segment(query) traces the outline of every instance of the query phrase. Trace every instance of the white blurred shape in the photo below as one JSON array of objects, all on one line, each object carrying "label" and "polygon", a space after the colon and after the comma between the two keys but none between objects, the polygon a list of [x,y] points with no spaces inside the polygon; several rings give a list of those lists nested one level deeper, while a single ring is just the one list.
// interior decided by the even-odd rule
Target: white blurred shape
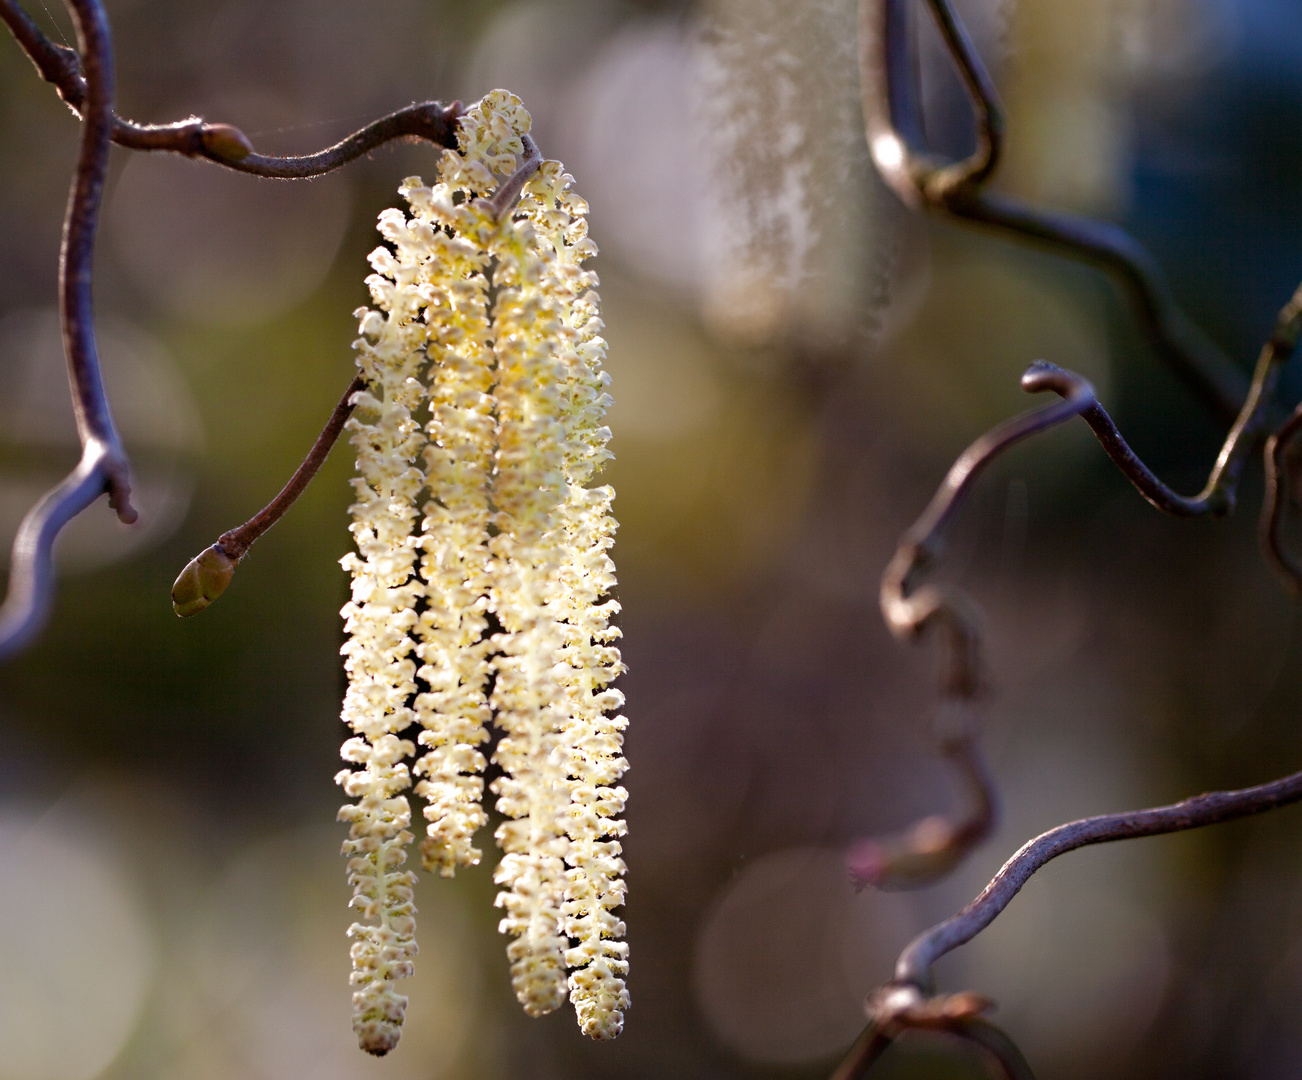
[{"label": "white blurred shape", "polygon": [[0,1074],[7,1080],[89,1080],[103,1071],[124,1046],[136,1023],[154,972],[155,947],[145,920],[119,868],[77,836],[10,811],[0,812],[0,1009]]},{"label": "white blurred shape", "polygon": [[[133,527],[120,524],[103,499],[73,520],[60,536],[56,550],[59,568],[65,572],[85,570],[115,562],[161,542],[180,524],[188,508],[193,486],[193,458],[203,447],[202,424],[192,398],[172,359],[156,340],[126,322],[108,317],[97,320],[101,367],[117,425],[133,464],[133,502],[141,516]],[[0,560],[8,561],[9,544],[23,516],[76,462],[79,452],[57,311],[17,311],[0,321],[0,450],[10,461],[0,465]]]},{"label": "white blurred shape", "polygon": [[575,115],[583,120],[585,139],[572,166],[593,208],[595,236],[629,266],[676,291],[691,293],[702,278],[702,230],[709,173],[698,149],[692,102],[697,74],[686,34],[673,22],[633,22],[605,44],[582,84],[574,88]]},{"label": "white blurred shape", "polygon": [[770,1064],[792,1064],[824,1057],[845,1048],[863,1026],[862,999],[865,992],[889,978],[894,956],[908,940],[913,924],[907,900],[899,894],[852,891],[840,853],[823,849],[797,847],[767,855],[746,866],[727,886],[698,933],[695,957],[695,984],[699,1006],[719,1040],[748,1060]]},{"label": "white blurred shape", "polygon": [[[348,224],[350,183],[341,171],[321,179],[287,181],[256,178],[168,155],[138,155],[130,159],[110,199],[106,217],[119,258],[136,285],[172,316],[210,325],[249,326],[269,321],[313,294],[329,271]],[[238,117],[252,130],[255,125],[242,118],[258,116],[256,108],[231,106],[220,114]]]}]

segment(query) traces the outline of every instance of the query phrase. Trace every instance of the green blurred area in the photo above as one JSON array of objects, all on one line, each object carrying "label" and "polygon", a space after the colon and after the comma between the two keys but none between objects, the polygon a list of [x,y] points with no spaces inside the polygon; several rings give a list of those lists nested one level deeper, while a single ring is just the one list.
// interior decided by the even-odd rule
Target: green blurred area
[{"label": "green blurred area", "polygon": [[[540,0],[506,3],[112,1],[122,113],[151,122],[197,113],[241,126],[264,152],[312,151],[412,99],[472,100],[500,83],[523,96],[544,154],[563,158],[591,203],[616,405],[611,415],[628,730],[630,1016],[617,1044],[589,1045],[567,1013],[529,1021],[511,999],[489,865],[418,886],[418,967],[403,1044],[381,1063],[357,1052],[351,1035],[338,752],[350,451],[341,445],[292,512],[255,546],[221,600],[191,621],[172,615],[169,587],[186,560],[269,501],[302,458],[347,383],[375,220],[405,176],[436,174],[429,147],[395,145],[308,185],[260,181],[180,159],[115,156],[96,265],[97,309],[124,343],[104,364],[149,411],[116,402],[128,447],[155,488],[157,530],[117,540],[107,509],[67,553],[55,614],[39,643],[0,672],[0,1080],[335,1078],[822,1077],[856,1034],[861,1002],[911,936],[965,903],[1023,840],[1066,819],[1259,782],[1298,765],[1299,654],[1294,610],[1254,551],[1255,470],[1229,522],[1163,520],[1114,473],[1081,424],[1053,431],[996,463],[973,496],[941,574],[971,590],[985,610],[991,694],[984,706],[987,743],[1004,804],[1000,831],[947,882],[917,893],[853,894],[839,864],[846,843],[949,808],[956,797],[926,735],[936,681],[931,651],[893,643],[877,615],[877,577],[955,455],[985,428],[1029,406],[1016,380],[1039,357],[1089,376],[1138,451],[1183,491],[1198,487],[1221,433],[1142,346],[1123,304],[1095,272],[944,221],[909,218],[872,177],[857,131],[853,4],[726,0],[704,4]],[[1302,114],[1302,29],[1285,4],[1199,0],[971,2],[960,5],[1006,96],[1011,130],[1004,189],[1043,203],[1123,221],[1161,256],[1191,314],[1246,368],[1302,270],[1296,146],[1279,142]],[[1255,821],[1073,857],[1041,874],[985,937],[940,965],[941,988],[983,992],[1043,1077],[1291,1077],[1302,1064],[1302,868],[1295,810]],[[0,522],[76,458],[47,327],[77,124],[10,41],[0,63]],[[980,1077],[982,1064],[942,1040],[906,1039],[880,1065],[885,1079]],[[961,150],[971,130],[957,85],[928,36],[921,57],[933,138]],[[55,40],[72,34],[63,9],[31,9]]]}]

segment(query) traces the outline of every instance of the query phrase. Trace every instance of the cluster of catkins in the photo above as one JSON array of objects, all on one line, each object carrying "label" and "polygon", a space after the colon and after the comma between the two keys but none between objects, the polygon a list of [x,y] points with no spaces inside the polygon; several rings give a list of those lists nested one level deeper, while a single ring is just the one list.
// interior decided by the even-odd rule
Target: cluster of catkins
[{"label": "cluster of catkins", "polygon": [[358,394],[350,431],[358,465],[351,527],[358,551],[341,560],[352,576],[352,601],[345,606],[348,687],[341,715],[353,732],[341,754],[357,767],[337,776],[352,801],[339,814],[352,827],[344,847],[359,921],[352,926],[354,1026],[363,1049],[382,1055],[397,1043],[406,1003],[393,981],[411,974],[415,954],[413,873],[403,869],[412,836],[408,786],[425,802],[421,866],[446,876],[481,859],[474,836],[487,819],[482,804],[489,723],[498,725],[497,841],[504,855],[495,873],[515,993],[530,1016],[550,1012],[569,994],[583,1032],[599,1040],[618,1036],[627,1004],[624,923],[613,913],[624,901],[622,750],[622,694],[609,686],[622,670],[614,626],[612,488],[585,486],[608,457],[606,374],[594,274],[580,267],[597,249],[587,237],[586,208],[557,161],[537,166],[514,207],[489,200],[524,165],[530,117],[516,96],[495,90],[461,117],[457,151],[444,150],[436,186],[409,178],[400,189],[412,210],[382,212],[378,229],[388,244],[370,254],[372,308],[361,308],[357,361],[369,388]]}]

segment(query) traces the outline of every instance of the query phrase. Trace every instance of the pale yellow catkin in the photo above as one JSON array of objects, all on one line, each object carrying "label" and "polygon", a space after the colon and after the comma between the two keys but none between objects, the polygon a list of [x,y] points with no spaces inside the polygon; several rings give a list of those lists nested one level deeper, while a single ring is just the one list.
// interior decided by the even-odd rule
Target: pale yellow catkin
[{"label": "pale yellow catkin", "polygon": [[353,601],[346,607],[348,688],[343,715],[355,732],[343,755],[362,768],[338,777],[355,802],[340,812],[353,826],[345,848],[361,919],[353,928],[355,1027],[364,1048],[382,1054],[396,1043],[406,1001],[391,984],[410,973],[415,952],[411,873],[399,870],[410,842],[406,759],[417,751],[403,730],[417,722],[422,753],[413,768],[428,824],[421,849],[423,867],[448,875],[481,859],[473,836],[484,823],[482,771],[490,717],[502,732],[495,754],[502,860],[495,873],[513,985],[526,1012],[537,1016],[559,1007],[568,989],[584,1033],[603,1040],[619,1035],[627,1002],[624,924],[614,913],[624,902],[622,750],[622,695],[609,685],[623,669],[614,639],[612,489],[586,486],[608,457],[607,387],[595,275],[580,265],[597,251],[587,235],[586,207],[558,162],[543,162],[527,183],[516,207],[496,208],[485,199],[524,162],[530,119],[518,98],[495,90],[460,118],[457,150],[444,151],[433,188],[411,178],[401,188],[413,216],[386,210],[379,226],[389,245],[372,253],[372,309],[361,309],[358,363],[369,384],[350,427],[359,469],[352,527],[359,551],[343,560],[353,575]]}]

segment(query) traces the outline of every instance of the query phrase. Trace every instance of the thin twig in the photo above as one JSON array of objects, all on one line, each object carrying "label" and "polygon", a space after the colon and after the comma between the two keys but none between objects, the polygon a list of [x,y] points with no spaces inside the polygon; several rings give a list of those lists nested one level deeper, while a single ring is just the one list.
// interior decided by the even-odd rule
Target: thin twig
[{"label": "thin twig", "polygon": [[1120,281],[1155,352],[1216,412],[1227,421],[1235,415],[1246,393],[1246,382],[1227,357],[1183,314],[1153,256],[1129,234],[1112,224],[1036,209],[982,189],[999,160],[1004,122],[993,84],[949,0],[927,0],[972,103],[977,125],[977,146],[972,155],[958,162],[946,161],[928,149],[923,132],[907,0],[860,0],[861,77],[867,141],[880,176],[908,206],[935,210],[1021,238],[1046,244],[1060,253],[1095,264]]},{"label": "thin twig", "polygon": [[[406,107],[370,123],[338,143],[313,155],[279,157],[255,153],[248,137],[236,127],[221,123],[210,123],[196,117],[164,125],[144,125],[112,116],[112,141],[127,148],[144,151],[167,151],[210,161],[237,171],[271,178],[304,178],[326,174],[392,140],[413,136],[447,148],[456,146],[456,122],[462,111],[461,103],[422,102]],[[52,43],[15,0],[0,0],[0,15],[44,79],[53,84],[61,97],[79,117],[83,113],[88,87],[77,52]]]},{"label": "thin twig", "polygon": [[871,1020],[851,1048],[846,1057],[829,1078],[829,1080],[860,1080],[876,1060],[881,1056],[894,1040],[894,1035],[890,1033],[881,1025]]},{"label": "thin twig", "polygon": [[1056,390],[1064,400],[1012,419],[980,437],[955,462],[923,514],[903,536],[882,577],[879,599],[883,617],[893,636],[903,642],[917,642],[930,626],[939,625],[944,632],[940,682],[943,705],[961,715],[958,731],[942,736],[942,749],[957,767],[972,798],[967,813],[953,818],[937,815],[926,817],[898,836],[859,840],[845,853],[849,875],[858,887],[905,888],[929,884],[945,874],[991,833],[996,820],[997,794],[979,753],[967,703],[979,693],[983,682],[979,649],[978,613],[972,601],[961,592],[932,584],[919,587],[919,582],[941,557],[947,532],[978,475],[999,454],[1027,437],[1073,418],[1096,403],[1093,389],[1085,379],[1038,360],[1022,377],[1022,387],[1029,392]]},{"label": "thin twig", "polygon": [[225,590],[239,561],[256,541],[284,515],[306,488],[319,470],[355,408],[357,395],[367,384],[359,373],[354,378],[334,409],[331,416],[306,457],[277,496],[263,509],[242,525],[223,533],[213,545],[190,561],[173,584],[172,597],[176,613],[185,618],[204,609]]},{"label": "thin twig", "polygon": [[1101,815],[1064,824],[1029,841],[1008,861],[977,898],[956,915],[919,936],[902,953],[895,968],[895,984],[915,987],[924,992],[932,987],[932,967],[939,958],[968,941],[990,924],[1004,909],[1031,876],[1053,858],[1081,847],[1119,840],[1158,835],[1198,828],[1263,812],[1302,801],[1302,771],[1268,783],[1242,790],[1205,793],[1168,806],[1125,813]]},{"label": "thin twig", "polygon": [[1295,593],[1302,592],[1302,566],[1286,551],[1282,535],[1284,509],[1289,497],[1287,453],[1292,442],[1302,427],[1302,405],[1301,403],[1281,428],[1266,441],[1264,448],[1265,479],[1266,483],[1259,528],[1260,541],[1266,559]]},{"label": "thin twig", "polygon": [[1024,1056],[1013,1040],[1001,1029],[983,1018],[978,1017],[956,1023],[952,1029],[953,1033],[977,1045],[984,1050],[1005,1080],[1034,1080],[1034,1075]]},{"label": "thin twig", "polygon": [[923,818],[897,835],[861,839],[851,845],[844,856],[851,882],[859,889],[869,886],[888,890],[920,887],[932,883],[950,872],[967,854],[990,834],[997,820],[997,791],[981,756],[975,732],[968,721],[964,730],[942,741],[941,751],[958,773],[966,796],[967,807],[954,816],[934,815]]},{"label": "thin twig", "polygon": [[895,1039],[909,1030],[947,1034],[976,1046],[994,1069],[998,1080],[1035,1080],[1032,1071],[1014,1042],[1000,1029],[973,1012],[990,1008],[990,1002],[976,995],[965,993],[924,1000],[913,988],[888,990],[869,996],[866,1007],[871,1019],[829,1080],[861,1080]]},{"label": "thin twig", "polygon": [[79,157],[69,198],[60,254],[60,314],[72,399],[83,454],[77,467],[63,482],[46,494],[25,518],[15,538],[7,595],[0,613],[0,658],[11,656],[29,643],[46,620],[53,593],[52,543],[63,526],[105,492],[120,521],[130,524],[138,517],[131,504],[129,464],[116,429],[100,371],[93,316],[92,269],[95,236],[108,161],[114,90],[112,46],[107,18],[98,0],[68,0],[86,63],[85,115]]},{"label": "thin twig", "polygon": [[892,634],[901,641],[912,641],[937,622],[945,628],[947,646],[943,682],[949,696],[974,697],[980,682],[975,611],[967,598],[932,584],[918,589],[917,583],[940,558],[948,530],[977,477],[996,456],[1029,436],[1067,421],[1097,404],[1091,385],[1080,377],[1043,361],[1035,361],[1020,380],[1026,392],[1056,391],[1064,400],[1008,420],[975,440],[954,463],[925,511],[903,537],[882,578],[880,601],[883,617]]},{"label": "thin twig", "polygon": [[[1250,391],[1201,492],[1192,498],[1177,494],[1161,481],[1130,448],[1084,378],[1039,360],[1021,378],[1024,391],[1058,393],[1064,401],[1007,421],[979,438],[958,458],[920,519],[905,533],[881,581],[880,602],[884,620],[898,641],[915,641],[933,624],[943,628],[942,695],[959,703],[978,695],[982,680],[977,612],[970,599],[956,590],[918,583],[940,559],[947,532],[978,475],[994,458],[1027,437],[1079,415],[1088,423],[1105,451],[1146,499],[1163,511],[1185,517],[1227,514],[1234,506],[1236,488],[1246,458],[1259,433],[1268,401],[1282,365],[1295,349],[1302,326],[1302,286],[1279,315],[1274,333],[1262,350]],[[935,816],[924,819],[899,836],[859,841],[846,853],[850,877],[860,886],[905,887],[929,883],[945,873],[988,834],[994,823],[995,791],[980,764],[973,734],[949,747],[962,753],[956,761],[971,765],[971,789],[980,795],[972,813],[957,819]],[[1268,498],[1268,548],[1286,559],[1277,540],[1280,498]],[[1268,462],[1273,461],[1277,439],[1268,452]]]}]

